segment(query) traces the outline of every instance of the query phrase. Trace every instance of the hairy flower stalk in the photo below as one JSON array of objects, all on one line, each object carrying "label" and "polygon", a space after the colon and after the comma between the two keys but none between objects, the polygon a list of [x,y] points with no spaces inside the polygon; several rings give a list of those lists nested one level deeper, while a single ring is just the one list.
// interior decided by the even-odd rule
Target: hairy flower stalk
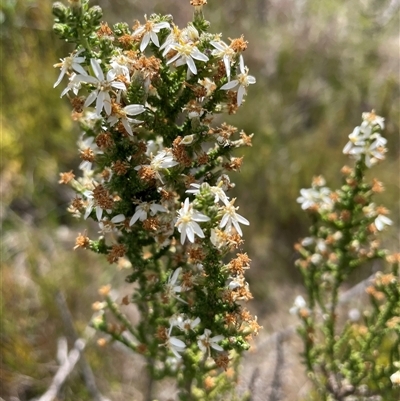
[{"label": "hairy flower stalk", "polygon": [[[201,13],[205,1],[191,1],[195,9],[194,20],[181,30],[174,24],[171,16],[152,15],[131,29],[123,22],[110,27],[102,21],[100,7],[89,7],[87,0],[83,0],[69,9],[57,2],[54,6],[56,21],[54,28],[61,38],[76,45],[74,52],[55,65],[62,69],[55,86],[67,81],[61,95],[70,98],[74,116],[83,131],[80,141],[81,176],[77,179],[72,172],[62,174],[61,182],[71,186],[77,193],[69,209],[75,216],[94,220],[99,226],[101,237],[86,232],[77,239],[76,246],[104,254],[110,263],[131,263],[133,272],[125,279],[136,286],[134,291],[123,298],[123,305],[136,304],[141,314],[141,321],[134,327],[107,291],[101,291],[106,301],[98,304],[92,326],[147,358],[148,372],[154,380],[171,376],[177,378],[180,400],[216,399],[233,388],[234,376],[224,374],[228,367],[237,367],[238,358],[249,346],[250,336],[258,334],[259,326],[240,301],[246,301],[252,298],[243,272],[249,268],[250,258],[236,250],[243,242],[241,225],[249,225],[249,221],[237,212],[240,199],[229,200],[229,191],[233,186],[227,172],[239,170],[242,159],[232,156],[232,151],[241,146],[251,146],[252,135],[248,135],[225,123],[218,127],[212,124],[214,116],[224,110],[234,113],[244,102],[248,86],[255,83],[255,78],[249,75],[242,54],[248,44],[242,37],[232,40],[230,47],[220,40],[220,35],[207,32],[209,25]],[[212,389],[201,386],[211,373],[220,375]],[[237,254],[227,266],[226,259],[233,250]],[[145,400],[153,400],[150,388]],[[111,317],[119,323],[110,324]]]},{"label": "hairy flower stalk", "polygon": [[[343,152],[356,160],[354,168],[343,167],[343,185],[336,191],[330,190],[321,176],[314,178],[311,189],[301,189],[301,195],[297,200],[303,209],[309,212],[313,220],[309,235],[295,246],[301,257],[295,262],[303,275],[308,300],[298,295],[290,312],[299,316],[302,324],[299,330],[304,342],[304,354],[306,366],[318,389],[321,399],[347,400],[351,396],[358,400],[377,395],[384,395],[385,400],[397,399],[396,390],[391,384],[396,382],[396,362],[400,357],[400,287],[399,270],[400,254],[388,255],[380,246],[377,234],[392,224],[387,209],[373,203],[374,194],[384,191],[382,185],[376,178],[369,182],[366,177],[367,170],[384,159],[386,141],[381,134],[384,127],[384,119],[373,112],[362,114],[362,122],[349,136],[349,141],[345,146]],[[388,262],[392,269],[374,274],[366,291],[371,302],[360,311],[352,309],[346,322],[342,323],[339,305],[341,289],[353,272],[370,262],[379,260]],[[380,383],[378,389],[374,383]]]}]

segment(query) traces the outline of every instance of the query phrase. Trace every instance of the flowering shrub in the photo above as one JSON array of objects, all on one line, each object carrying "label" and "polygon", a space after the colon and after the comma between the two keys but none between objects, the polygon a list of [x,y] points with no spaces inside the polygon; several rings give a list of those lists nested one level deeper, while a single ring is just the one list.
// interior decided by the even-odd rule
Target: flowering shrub
[{"label": "flowering shrub", "polygon": [[[369,181],[366,177],[367,170],[384,159],[386,139],[381,136],[385,120],[372,112],[362,114],[363,121],[349,136],[349,141],[342,151],[355,160],[354,168],[344,166],[341,171],[344,177],[342,187],[335,191],[330,190],[321,176],[314,178],[311,189],[301,189],[301,196],[297,199],[303,209],[309,212],[312,222],[309,236],[301,240],[295,247],[301,256],[296,263],[302,274],[307,292],[307,302],[299,295],[291,312],[300,316],[302,325],[299,331],[304,343],[304,360],[308,371],[318,390],[320,399],[327,400],[365,400],[375,396],[382,396],[381,400],[396,400],[399,393],[392,385],[399,384],[400,338],[400,291],[399,272],[400,254],[389,255],[380,245],[377,235],[392,223],[385,207],[376,205],[373,201],[374,195],[383,191],[383,184],[376,179]],[[340,301],[339,292],[354,271],[370,261],[386,261],[392,267],[389,272],[377,272],[369,281],[366,289],[371,304],[360,312],[356,309],[350,310],[347,320],[340,319]]]},{"label": "flowering shrub", "polygon": [[[75,216],[95,220],[100,231],[99,238],[90,237],[86,232],[77,236],[75,248],[85,248],[104,255],[110,263],[131,264],[132,272],[125,280],[135,285],[131,295],[123,299],[123,304],[136,303],[141,315],[139,323],[133,326],[112,297],[108,285],[100,290],[105,300],[95,304],[96,314],[92,326],[146,358],[148,372],[153,379],[176,377],[180,400],[216,399],[231,388],[236,374],[227,374],[228,369],[236,367],[239,356],[249,348],[249,338],[260,330],[256,320],[239,302],[252,299],[244,274],[250,263],[249,257],[240,250],[242,243],[242,225],[249,225],[249,221],[238,213],[237,201],[228,194],[233,186],[228,174],[240,170],[242,158],[232,156],[232,151],[241,146],[251,146],[251,136],[228,124],[212,125],[215,115],[223,113],[234,114],[244,101],[248,86],[256,81],[249,73],[242,55],[248,43],[241,37],[226,44],[219,34],[208,33],[209,25],[202,13],[203,0],[193,0],[194,18],[184,29],[177,28],[170,15],[152,15],[142,23],[137,21],[132,29],[124,22],[110,27],[102,21],[102,11],[98,6],[89,7],[88,0],[74,0],[68,7],[56,2],[52,10],[57,20],[53,29],[62,39],[76,45],[76,49],[56,66],[62,70],[54,86],[59,86],[66,76],[69,82],[60,95],[68,97],[73,108],[72,118],[80,124],[82,134],[79,143],[81,177],[75,178],[73,172],[62,173],[60,182],[71,186],[77,192],[68,210]],[[237,254],[230,261],[227,257],[233,250]],[[150,387],[147,399],[152,399]]]}]

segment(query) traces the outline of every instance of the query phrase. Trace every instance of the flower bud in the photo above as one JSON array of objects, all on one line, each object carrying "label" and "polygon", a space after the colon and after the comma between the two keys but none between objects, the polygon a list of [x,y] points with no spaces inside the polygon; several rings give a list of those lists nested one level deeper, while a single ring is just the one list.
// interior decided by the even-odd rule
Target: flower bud
[{"label": "flower bud", "polygon": [[103,17],[103,13],[101,8],[98,6],[92,6],[88,11],[90,20],[95,24],[99,24],[101,21]]},{"label": "flower bud", "polygon": [[194,135],[187,135],[181,140],[180,144],[184,145],[188,145],[192,143],[194,139]]},{"label": "flower bud", "polygon": [[79,16],[81,15],[83,11],[82,8],[82,4],[81,0],[69,0],[70,6],[71,6],[72,14],[75,16]]},{"label": "flower bud", "polygon": [[62,38],[64,38],[67,34],[69,30],[69,28],[66,24],[60,23],[55,23],[53,26],[53,31]]},{"label": "flower bud", "polygon": [[53,4],[52,11],[53,15],[58,18],[60,22],[64,22],[66,19],[67,14],[68,10],[62,3],[58,2],[57,2]]}]

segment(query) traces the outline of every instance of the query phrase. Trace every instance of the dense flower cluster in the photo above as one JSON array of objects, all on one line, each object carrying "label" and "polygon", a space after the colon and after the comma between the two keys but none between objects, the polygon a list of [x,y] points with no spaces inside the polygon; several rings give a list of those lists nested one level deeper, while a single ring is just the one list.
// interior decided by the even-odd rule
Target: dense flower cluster
[{"label": "dense flower cluster", "polygon": [[[189,366],[203,354],[213,357],[218,366],[219,354],[235,350],[239,353],[248,347],[247,337],[258,330],[256,320],[237,301],[252,298],[244,274],[251,260],[242,252],[228,264],[223,262],[225,255],[242,245],[242,225],[249,225],[249,221],[237,212],[236,199],[230,199],[229,192],[234,186],[227,173],[240,169],[242,159],[231,155],[231,151],[241,146],[251,146],[251,137],[224,122],[221,126],[212,125],[214,115],[222,112],[235,113],[243,103],[249,85],[255,83],[255,78],[249,75],[242,54],[248,43],[241,37],[226,44],[219,35],[207,32],[208,24],[202,17],[202,4],[195,3],[195,20],[182,29],[174,24],[171,16],[152,15],[130,29],[127,24],[119,23],[112,27],[100,22],[101,14],[98,7],[89,8],[87,0],[68,8],[56,2],[54,10],[57,20],[55,30],[64,39],[77,45],[76,50],[54,66],[62,69],[54,87],[67,76],[68,82],[61,95],[69,98],[73,108],[73,119],[79,122],[83,134],[79,142],[81,177],[75,179],[72,173],[62,173],[60,182],[71,184],[77,194],[69,209],[76,217],[91,218],[97,222],[102,237],[93,241],[79,235],[76,245],[106,254],[109,263],[119,263],[126,258],[132,264],[133,272],[126,280],[137,283],[138,288],[128,301],[138,303],[143,316],[142,327],[130,329],[135,341],[134,349],[140,348],[144,354],[164,362],[164,372],[168,372],[167,359],[173,356]],[[97,327],[109,333],[103,312],[102,319],[96,318]],[[123,342],[125,333],[110,333]]]},{"label": "dense flower cluster", "polygon": [[376,115],[374,111],[370,112],[366,112],[361,115],[363,120],[361,125],[356,127],[349,136],[349,142],[344,146],[343,153],[350,155],[359,161],[364,156],[364,161],[367,167],[370,168],[379,161],[384,159],[384,155],[387,150],[385,147],[387,140],[381,136],[380,131],[384,129],[384,119],[381,117]]}]

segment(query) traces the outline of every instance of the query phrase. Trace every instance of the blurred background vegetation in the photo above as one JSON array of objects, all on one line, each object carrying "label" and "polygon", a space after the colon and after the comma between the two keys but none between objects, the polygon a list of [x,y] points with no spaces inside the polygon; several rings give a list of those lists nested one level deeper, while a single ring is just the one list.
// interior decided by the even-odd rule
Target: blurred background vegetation
[{"label": "blurred background vegetation", "polygon": [[[385,162],[370,173],[384,182],[387,191],[378,199],[389,208],[394,225],[384,237],[385,247],[398,250],[400,213],[399,204],[399,108],[399,0],[236,0],[224,1],[210,0],[204,12],[213,32],[224,32],[223,38],[243,36],[250,42],[244,57],[252,75],[257,78],[257,85],[251,87],[245,104],[236,115],[225,119],[248,133],[255,133],[253,147],[246,150],[242,173],[232,177],[241,213],[252,222],[245,232],[245,248],[254,262],[248,276],[255,299],[250,306],[264,326],[264,336],[293,322],[287,312],[297,292],[301,292],[300,277],[293,265],[295,257],[292,244],[307,233],[308,219],[296,202],[300,187],[310,187],[311,177],[323,173],[332,189],[340,182],[339,168],[350,161],[341,153],[348,135],[360,121],[361,113],[373,109],[385,118],[389,151]],[[0,162],[1,224],[1,334],[0,396],[10,401],[28,400],[45,392],[56,370],[57,339],[66,333],[55,299],[58,290],[64,294],[78,334],[82,335],[92,314],[91,304],[98,299],[97,288],[109,282],[121,290],[126,274],[88,252],[72,251],[75,236],[84,230],[85,225],[72,219],[65,210],[73,194],[58,184],[59,172],[77,168],[79,162],[76,147],[78,128],[70,119],[70,107],[66,99],[59,100],[61,89],[52,89],[59,72],[52,65],[72,50],[52,33],[51,0],[3,0],[0,7],[0,28],[1,158]],[[123,351],[109,347],[101,349],[93,341],[84,351],[97,378],[99,388],[113,400],[140,400],[140,382],[136,388],[131,374],[132,360]],[[192,10],[188,0],[97,0],[109,24],[122,20],[130,23],[152,12],[173,14],[176,23],[182,27],[191,19]],[[63,400],[90,400],[78,368],[64,387]],[[287,400],[300,400],[299,389],[305,380],[288,391]],[[371,274],[371,266],[353,277],[354,283]]]}]

